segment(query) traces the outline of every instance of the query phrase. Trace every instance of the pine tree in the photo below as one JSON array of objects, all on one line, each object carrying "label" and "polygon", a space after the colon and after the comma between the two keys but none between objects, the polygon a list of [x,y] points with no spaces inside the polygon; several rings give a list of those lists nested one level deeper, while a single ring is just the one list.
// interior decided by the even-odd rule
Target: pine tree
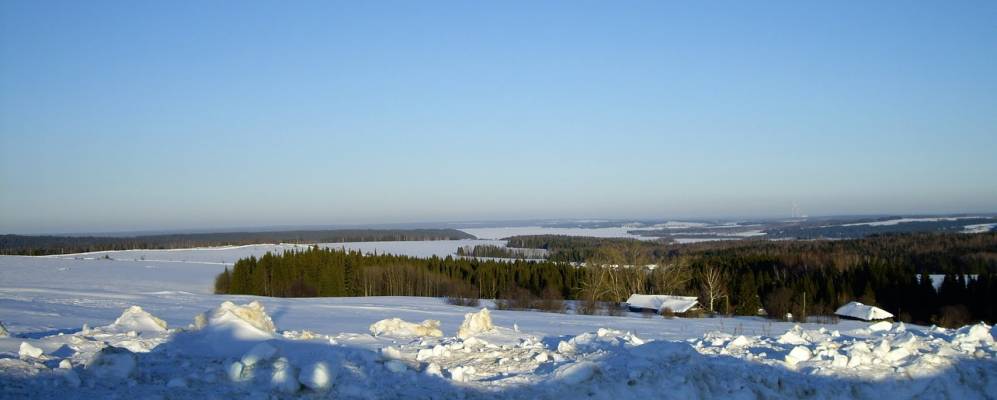
[{"label": "pine tree", "polygon": [[756,315],[761,305],[753,272],[748,271],[745,275],[743,280],[740,282],[735,300],[737,304],[734,311],[738,315]]}]

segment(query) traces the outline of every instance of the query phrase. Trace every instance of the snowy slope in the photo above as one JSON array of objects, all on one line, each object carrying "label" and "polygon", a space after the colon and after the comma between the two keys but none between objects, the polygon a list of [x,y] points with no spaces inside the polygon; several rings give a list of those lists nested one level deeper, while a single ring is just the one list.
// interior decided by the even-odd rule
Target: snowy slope
[{"label": "snowy slope", "polygon": [[[175,253],[195,262],[149,261],[165,252],[147,254],[147,260],[118,260],[47,257],[0,257],[0,318],[14,336],[0,339],[0,392],[11,398],[104,398],[116,396],[139,397],[285,397],[325,395],[348,398],[562,398],[576,396],[599,398],[801,398],[903,398],[918,395],[931,398],[992,398],[997,391],[997,369],[992,327],[977,325],[959,331],[850,321],[826,326],[807,324],[801,327],[755,318],[680,319],[644,318],[636,313],[620,317],[491,311],[494,328],[457,339],[457,330],[474,309],[447,305],[439,299],[392,297],[360,298],[281,299],[210,295],[211,280],[224,265],[214,263],[219,250],[187,250]],[[419,338],[380,330],[372,337],[371,324],[396,317],[408,322],[438,326],[444,336]],[[266,314],[236,306],[257,300]],[[219,307],[227,299],[236,304]]]}]

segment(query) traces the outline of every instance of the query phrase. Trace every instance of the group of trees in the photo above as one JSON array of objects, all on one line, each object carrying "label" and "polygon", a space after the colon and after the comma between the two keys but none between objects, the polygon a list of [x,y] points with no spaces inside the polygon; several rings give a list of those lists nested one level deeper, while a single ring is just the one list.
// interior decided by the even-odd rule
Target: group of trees
[{"label": "group of trees", "polygon": [[[813,315],[831,315],[839,306],[854,300],[879,306],[908,322],[953,326],[980,320],[992,322],[997,320],[993,304],[997,304],[997,233],[973,234],[927,234],[882,236],[846,241],[817,241],[795,242],[745,241],[676,246],[668,244],[649,245],[645,242],[621,242],[597,249],[584,269],[592,271],[583,278],[582,297],[621,302],[627,293],[677,294],[698,296],[703,307],[712,312],[755,316],[761,309],[770,316],[781,318],[791,313],[797,320]],[[932,284],[932,275],[943,280],[937,288]],[[651,254],[665,254],[655,258]]]},{"label": "group of trees", "polygon": [[501,298],[521,289],[539,297],[549,287],[560,299],[570,296],[572,287],[577,287],[578,269],[567,264],[544,262],[482,260],[470,258],[438,257],[422,258],[384,254],[364,254],[360,252],[314,247],[304,251],[288,251],[278,254],[268,253],[259,258],[252,257],[237,261],[231,270],[227,269],[216,278],[216,293],[245,294],[286,297],[337,296],[462,296],[480,298]]},{"label": "group of trees", "polygon": [[646,240],[640,241],[632,239],[584,237],[560,235],[525,235],[509,237],[507,243],[507,248],[534,249],[542,249],[547,251],[546,259],[550,261],[582,263],[597,256],[600,251],[608,247],[623,245],[638,246],[650,257],[655,259],[665,257],[673,248],[667,245],[667,239]]},{"label": "group of trees", "polygon": [[452,229],[406,229],[402,230],[372,229],[339,229],[335,230],[305,230],[262,232],[235,232],[150,235],[124,237],[120,236],[52,236],[0,235],[0,255],[41,255],[134,249],[164,249],[232,245],[244,245],[266,243],[323,243],[381,241],[443,240],[469,239],[474,237],[464,232]]},{"label": "group of trees", "polygon": [[[683,245],[627,240],[586,239],[557,237],[516,239],[520,245],[544,242],[552,254],[587,253],[584,264],[548,261],[500,261],[458,257],[421,258],[314,248],[241,260],[217,278],[216,292],[276,296],[349,296],[394,295],[507,299],[506,304],[538,304],[572,298],[586,302],[623,302],[632,293],[689,295],[698,296],[702,306],[710,312],[754,316],[761,310],[778,319],[790,313],[797,319],[813,315],[830,315],[842,304],[855,300],[882,307],[904,321],[952,326],[978,320],[997,321],[993,304],[997,304],[997,233],[979,234],[930,234],[883,236],[855,240],[790,242],[750,241]],[[944,276],[937,290],[933,285],[931,275]]]},{"label": "group of trees", "polygon": [[476,245],[474,246],[463,246],[457,249],[456,255],[466,257],[510,258],[514,259],[518,258],[523,259],[542,259],[546,258],[547,253],[545,249],[531,248],[519,248],[505,247],[494,245]]}]

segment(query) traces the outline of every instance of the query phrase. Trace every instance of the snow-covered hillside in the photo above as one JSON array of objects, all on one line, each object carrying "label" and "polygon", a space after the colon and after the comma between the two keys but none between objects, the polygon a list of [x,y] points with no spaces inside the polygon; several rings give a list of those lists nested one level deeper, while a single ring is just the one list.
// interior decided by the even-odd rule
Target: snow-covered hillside
[{"label": "snow-covered hillside", "polygon": [[978,325],[955,330],[847,321],[832,325],[805,324],[801,326],[755,318],[677,319],[645,318],[637,314],[616,317],[491,310],[487,319],[475,309],[447,305],[441,299],[388,297],[366,298],[276,299],[247,296],[217,296],[210,293],[213,278],[231,259],[263,251],[264,246],[237,249],[213,250],[123,252],[69,257],[0,257],[0,318],[12,335],[0,339],[0,389],[6,398],[79,398],[144,397],[173,398],[234,397],[453,398],[804,398],[993,398],[997,392],[997,366],[993,327]]}]

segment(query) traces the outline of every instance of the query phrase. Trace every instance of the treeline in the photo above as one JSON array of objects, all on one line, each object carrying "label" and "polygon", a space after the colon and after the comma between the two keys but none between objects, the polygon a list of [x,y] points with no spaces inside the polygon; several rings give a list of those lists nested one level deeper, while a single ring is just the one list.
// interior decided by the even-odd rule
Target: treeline
[{"label": "treeline", "polygon": [[[830,315],[843,304],[855,300],[879,306],[908,322],[955,326],[978,320],[997,321],[994,308],[997,298],[997,234],[980,234],[915,234],[880,236],[840,241],[744,241],[710,242],[682,245],[628,241],[597,248],[586,261],[586,270],[593,271],[583,282],[589,285],[581,296],[620,302],[627,293],[681,294],[698,296],[703,307],[712,312],[753,316],[761,309],[770,317],[782,318],[789,314],[798,320],[814,315]],[[932,285],[928,275],[945,275],[945,280],[937,290]],[[602,268],[598,265],[624,265],[620,268]],[[560,241],[554,240],[551,245],[557,252]]]},{"label": "treeline", "polygon": [[514,259],[518,258],[527,259],[542,259],[546,257],[547,251],[543,249],[533,248],[512,248],[493,245],[476,245],[474,246],[463,246],[457,249],[456,253],[458,256],[471,257],[511,258]]},{"label": "treeline", "polygon": [[547,250],[547,261],[582,263],[591,258],[602,248],[623,245],[639,246],[652,257],[659,258],[666,256],[672,247],[666,246],[668,239],[646,240],[641,240],[621,238],[603,238],[560,235],[525,235],[509,237],[507,243],[507,248],[541,249]]},{"label": "treeline", "polygon": [[374,229],[339,229],[335,230],[305,230],[262,232],[235,232],[150,235],[124,237],[0,235],[0,255],[41,255],[136,249],[167,249],[214,246],[259,244],[264,243],[322,243],[376,241],[456,240],[461,239],[473,239],[473,236],[461,231],[452,229],[412,229],[396,230]]},{"label": "treeline", "polygon": [[384,254],[364,254],[360,252],[313,247],[303,251],[286,251],[279,254],[267,253],[259,258],[252,257],[237,261],[231,270],[227,269],[216,278],[215,291],[221,294],[246,294],[285,297],[343,296],[454,296],[480,298],[501,298],[519,290],[526,290],[539,296],[546,288],[554,288],[560,298],[571,297],[571,288],[578,286],[578,269],[569,265],[519,260],[509,262],[468,258],[438,257],[422,258]]},{"label": "treeline", "polygon": [[[766,237],[771,238],[821,239],[841,239],[865,237],[875,235],[911,233],[958,233],[964,230],[967,225],[991,223],[997,222],[993,217],[981,217],[979,218],[963,218],[952,220],[924,221],[915,221],[889,225],[881,225],[867,224],[859,225],[852,223],[839,223],[813,222],[797,225],[777,226],[765,229]],[[902,217],[891,217],[883,219],[893,219]]]},{"label": "treeline", "polygon": [[[623,302],[632,293],[690,295],[698,296],[702,307],[712,313],[755,315],[761,311],[770,317],[783,318],[789,313],[797,320],[816,315],[832,315],[836,308],[854,299],[881,307],[907,322],[953,326],[975,321],[997,322],[994,307],[997,302],[997,234],[937,234],[882,236],[855,240],[798,242],[740,241],[677,245],[630,240],[600,240],[597,248],[590,239],[560,237],[517,239],[523,242],[546,240],[550,250],[568,254],[575,250],[587,254],[584,266],[562,262],[493,261],[461,258],[419,258],[317,249],[239,260],[232,269],[218,276],[217,292],[277,296],[348,296],[393,295],[523,299],[517,303],[534,304],[536,300],[576,299],[587,305],[599,302]],[[938,290],[934,289],[928,274],[946,275]]]},{"label": "treeline", "polygon": [[878,259],[922,273],[940,274],[953,273],[973,274],[990,271],[997,261],[997,232],[976,234],[937,234],[933,233],[876,235],[860,239],[842,240],[796,240],[776,241],[760,239],[750,239],[723,241],[711,241],[687,244],[619,238],[598,238],[551,235],[517,236],[509,238],[507,246],[511,248],[535,248],[548,250],[548,261],[584,262],[592,258],[605,248],[618,247],[639,248],[644,258],[668,264],[680,259],[697,258],[738,258],[763,256],[777,258],[779,264],[791,267],[845,269],[860,266],[868,259]]}]

